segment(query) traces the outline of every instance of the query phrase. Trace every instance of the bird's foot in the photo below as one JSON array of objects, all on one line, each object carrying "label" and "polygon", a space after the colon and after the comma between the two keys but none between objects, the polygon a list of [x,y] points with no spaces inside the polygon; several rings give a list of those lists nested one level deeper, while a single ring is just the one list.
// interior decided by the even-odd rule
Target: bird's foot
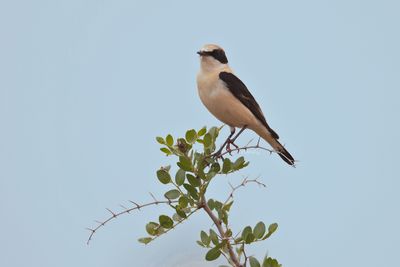
[{"label": "bird's foot", "polygon": [[239,153],[239,146],[238,146],[230,139],[229,139],[226,146],[226,150],[231,156],[232,154],[233,149],[231,149],[231,146],[232,144]]}]

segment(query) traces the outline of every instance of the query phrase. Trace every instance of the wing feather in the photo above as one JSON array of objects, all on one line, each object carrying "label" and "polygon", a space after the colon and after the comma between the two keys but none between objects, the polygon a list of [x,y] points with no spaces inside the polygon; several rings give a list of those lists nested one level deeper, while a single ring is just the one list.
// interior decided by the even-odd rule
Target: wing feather
[{"label": "wing feather", "polygon": [[226,83],[227,86],[231,93],[243,104],[250,110],[253,114],[268,130],[275,139],[279,139],[278,134],[274,130],[269,127],[263,114],[260,107],[244,83],[237,77],[233,74],[228,72],[222,72],[219,74],[219,78]]}]

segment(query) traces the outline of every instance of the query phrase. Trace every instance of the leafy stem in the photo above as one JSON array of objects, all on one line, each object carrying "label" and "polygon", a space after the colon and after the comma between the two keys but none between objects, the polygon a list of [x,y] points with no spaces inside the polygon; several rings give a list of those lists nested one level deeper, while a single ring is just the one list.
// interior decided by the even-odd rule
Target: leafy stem
[{"label": "leafy stem", "polygon": [[157,220],[148,222],[145,228],[148,235],[139,239],[140,243],[147,244],[159,238],[189,219],[195,213],[202,210],[212,220],[214,227],[205,231],[201,231],[200,238],[197,242],[201,247],[209,249],[204,258],[209,261],[216,260],[220,255],[224,256],[229,264],[234,267],[246,267],[249,263],[251,267],[281,267],[278,261],[270,257],[265,257],[261,263],[254,256],[248,256],[245,250],[250,244],[268,239],[277,229],[278,225],[274,222],[267,227],[262,221],[258,222],[254,227],[246,226],[235,234],[229,224],[229,217],[233,202],[234,195],[238,189],[251,183],[263,187],[267,186],[257,179],[244,178],[236,187],[229,183],[231,191],[225,201],[205,197],[207,190],[211,185],[213,180],[222,175],[230,175],[246,168],[249,164],[242,156],[230,157],[232,152],[241,152],[250,149],[260,149],[273,153],[273,150],[260,146],[259,140],[255,145],[250,144],[230,150],[224,151],[220,149],[216,155],[216,142],[221,128],[213,127],[209,129],[204,127],[197,131],[193,129],[187,131],[184,138],[175,138],[169,134],[165,137],[156,137],[157,142],[161,145],[160,150],[167,156],[177,157],[176,166],[168,165],[157,170],[156,175],[159,182],[168,188],[164,194],[165,199],[160,200],[150,193],[153,201],[141,205],[131,201],[132,207],[127,207],[120,205],[124,210],[117,212],[107,209],[112,214],[105,221],[96,221],[98,225],[93,228],[88,228],[90,234],[87,243],[91,241],[95,233],[113,219],[140,209],[161,204],[168,206],[172,212],[172,215],[160,214]]},{"label": "leafy stem", "polygon": [[222,240],[223,241],[227,240],[229,242],[226,242],[228,253],[229,251],[229,257],[235,267],[242,267],[242,266],[239,261],[238,257],[234,251],[232,246],[229,241],[229,237],[226,236],[226,231],[223,229],[222,222],[219,218],[216,217],[208,205],[205,197],[204,195],[201,202],[201,206],[211,219],[214,223],[217,228],[219,233]]}]

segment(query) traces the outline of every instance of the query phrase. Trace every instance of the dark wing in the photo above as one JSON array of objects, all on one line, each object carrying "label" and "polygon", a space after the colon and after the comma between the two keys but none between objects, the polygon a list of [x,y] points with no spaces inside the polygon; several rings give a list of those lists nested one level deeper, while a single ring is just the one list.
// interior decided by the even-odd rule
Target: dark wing
[{"label": "dark wing", "polygon": [[227,86],[231,93],[247,107],[253,114],[268,130],[275,139],[279,139],[278,134],[274,130],[269,127],[263,114],[260,107],[243,82],[237,77],[234,74],[226,72],[222,72],[219,74],[219,78],[226,83]]}]

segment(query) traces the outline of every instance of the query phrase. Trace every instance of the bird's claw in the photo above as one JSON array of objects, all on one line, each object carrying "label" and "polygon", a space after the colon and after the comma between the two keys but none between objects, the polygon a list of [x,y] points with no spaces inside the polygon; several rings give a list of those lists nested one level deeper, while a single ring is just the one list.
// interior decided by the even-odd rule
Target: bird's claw
[{"label": "bird's claw", "polygon": [[233,141],[229,140],[226,147],[226,150],[231,156],[232,154],[231,144],[232,145],[238,150],[239,153],[239,148]]}]

